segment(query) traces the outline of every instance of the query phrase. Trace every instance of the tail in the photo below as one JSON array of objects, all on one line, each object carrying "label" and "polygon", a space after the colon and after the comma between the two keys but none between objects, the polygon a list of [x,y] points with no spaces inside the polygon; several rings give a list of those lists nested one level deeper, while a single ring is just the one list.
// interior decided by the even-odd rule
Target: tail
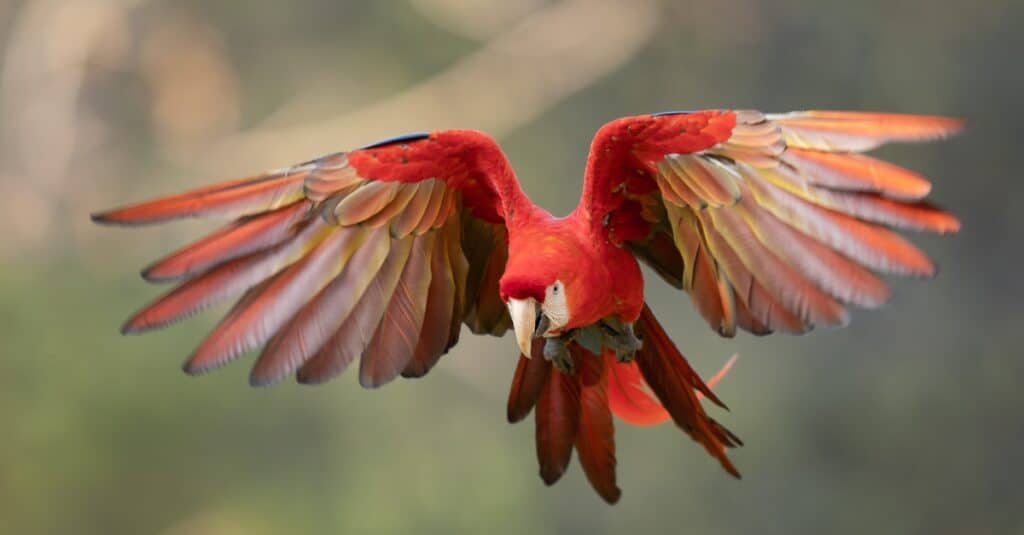
[{"label": "tail", "polygon": [[[645,345],[632,362],[620,363],[611,349],[604,348],[600,357],[575,341],[567,346],[575,364],[576,373],[568,375],[557,370],[545,359],[520,357],[509,395],[507,414],[509,422],[514,423],[524,419],[535,406],[536,447],[541,477],[548,486],[558,481],[568,467],[574,448],[590,484],[607,503],[616,503],[622,494],[616,483],[613,413],[628,423],[646,425],[663,422],[670,418],[715,457],[730,474],[739,477],[739,473],[725,454],[725,448],[740,445],[740,440],[704,412],[699,400],[705,397],[724,407],[705,382],[693,371],[654,318],[646,306],[635,328]],[[725,374],[734,361],[734,356],[709,383],[713,384]],[[533,355],[543,354],[544,339],[534,341]]]},{"label": "tail", "polygon": [[700,403],[701,394],[720,407],[727,408],[693,369],[669,338],[646,304],[634,328],[644,345],[637,353],[634,360],[644,380],[674,422],[719,461],[723,468],[732,475],[739,478],[739,473],[726,454],[725,448],[742,445],[742,441],[723,426],[707,415]]}]

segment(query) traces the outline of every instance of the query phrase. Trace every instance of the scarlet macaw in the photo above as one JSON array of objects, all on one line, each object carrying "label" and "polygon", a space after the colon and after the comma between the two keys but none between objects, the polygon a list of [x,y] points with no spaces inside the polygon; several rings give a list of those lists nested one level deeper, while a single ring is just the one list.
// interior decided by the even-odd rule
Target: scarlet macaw
[{"label": "scarlet macaw", "polygon": [[932,276],[934,263],[889,227],[947,233],[959,230],[957,218],[923,201],[930,182],[912,171],[860,154],[889,141],[918,141],[948,136],[962,128],[960,121],[946,117],[826,111],[765,114],[755,111],[708,110],[623,117],[604,125],[594,137],[585,169],[582,198],[573,213],[558,219],[528,200],[499,145],[484,133],[464,129],[407,135],[248,178],[230,181],[94,215],[99,223],[137,225],[188,217],[215,216],[235,218],[229,225],[161,259],[143,271],[145,280],[180,284],[129,319],[122,332],[138,333],[170,324],[217,302],[242,296],[183,366],[188,374],[205,373],[256,347],[264,347],[251,372],[252,385],[268,385],[294,373],[301,384],[327,382],[359,358],[359,382],[375,388],[399,376],[421,377],[457,342],[463,322],[475,333],[500,336],[511,327],[521,353],[508,400],[507,419],[516,423],[535,408],[536,446],[542,479],[549,485],[560,479],[574,448],[591,485],[609,503],[617,502],[612,414],[639,426],[672,420],[719,461],[727,472],[739,477],[725,450],[741,442],[701,408],[700,396],[723,405],[682,356],[644,302],[641,260],[671,285],[686,290],[714,331],[731,338],[738,328],[760,335],[776,331],[803,334],[818,325],[845,325],[848,304],[872,309],[883,304],[891,292],[875,272],[911,276]]}]

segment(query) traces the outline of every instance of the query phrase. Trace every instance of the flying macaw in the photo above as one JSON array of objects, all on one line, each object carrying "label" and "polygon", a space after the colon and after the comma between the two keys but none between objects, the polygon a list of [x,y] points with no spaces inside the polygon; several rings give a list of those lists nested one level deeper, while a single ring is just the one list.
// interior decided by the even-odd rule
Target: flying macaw
[{"label": "flying macaw", "polygon": [[725,449],[741,444],[737,437],[705,413],[701,398],[725,406],[685,360],[645,302],[641,261],[670,285],[686,291],[712,329],[728,338],[741,329],[760,336],[776,331],[800,335],[817,326],[846,325],[849,305],[874,309],[887,301],[891,291],[875,273],[925,277],[935,274],[933,261],[891,228],[953,233],[961,226],[954,216],[924,201],[931,183],[914,172],[862,154],[889,141],[921,141],[949,136],[963,127],[961,121],[947,117],[815,110],[771,115],[743,109],[669,112],[621,118],[601,126],[590,147],[579,206],[566,217],[556,217],[529,201],[499,145],[482,131],[450,130],[405,135],[255,176],[229,181],[94,215],[98,223],[138,226],[188,217],[216,216],[235,219],[221,229],[164,257],[141,272],[146,281],[179,284],[126,322],[124,334],[161,328],[221,301],[241,297],[183,366],[188,374],[202,374],[262,345],[251,374],[252,385],[268,385],[294,374],[300,383],[325,383],[358,359],[360,385],[373,389],[398,377],[424,376],[458,340],[463,322],[474,333],[501,336],[511,327],[520,353],[507,404],[507,420],[517,423],[534,410],[540,477],[550,486],[564,474],[574,449],[591,486],[610,504],[619,500],[612,414],[629,424],[646,425],[672,420],[734,476],[739,476]]}]

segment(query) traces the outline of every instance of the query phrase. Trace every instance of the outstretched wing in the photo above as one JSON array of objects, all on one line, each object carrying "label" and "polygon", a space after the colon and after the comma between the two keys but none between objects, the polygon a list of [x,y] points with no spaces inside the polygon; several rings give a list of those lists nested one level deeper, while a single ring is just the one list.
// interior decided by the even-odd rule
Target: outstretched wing
[{"label": "outstretched wing", "polygon": [[166,256],[143,271],[143,277],[152,282],[175,282],[179,285],[133,316],[122,329],[129,334],[162,327],[224,300],[240,299],[189,358],[184,369],[193,375],[219,367],[249,350],[264,346],[250,376],[253,385],[269,384],[295,372],[300,383],[328,381],[360,358],[360,384],[374,388],[401,375],[423,376],[457,340],[463,321],[475,332],[501,335],[511,324],[496,287],[507,256],[506,219],[525,200],[508,162],[493,138],[474,131],[445,131],[397,137],[346,153],[342,152],[254,177],[230,181],[95,215],[97,223],[139,225],[189,217],[217,216],[235,219],[223,228]]},{"label": "outstretched wing", "polygon": [[892,229],[950,233],[959,230],[958,219],[923,200],[930,190],[930,183],[916,172],[861,154],[890,141],[919,141],[950,136],[962,127],[961,121],[944,117],[854,112],[814,111],[774,114],[746,111],[709,110],[628,117],[604,125],[592,143],[580,206],[614,243],[629,247],[668,282],[689,292],[701,314],[719,334],[732,337],[737,327],[759,334],[780,331],[800,334],[818,325],[844,325],[848,319],[846,305],[874,308],[887,301],[890,291],[877,273],[929,277],[936,271],[931,259]]}]

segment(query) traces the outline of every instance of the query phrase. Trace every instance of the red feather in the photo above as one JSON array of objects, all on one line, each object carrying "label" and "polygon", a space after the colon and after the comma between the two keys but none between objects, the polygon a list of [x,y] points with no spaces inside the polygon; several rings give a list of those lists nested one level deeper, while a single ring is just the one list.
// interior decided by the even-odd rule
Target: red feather
[{"label": "red feather", "polygon": [[606,357],[605,365],[608,370],[607,387],[608,400],[612,411],[625,422],[635,425],[651,425],[661,423],[668,420],[670,416],[644,379],[635,361],[623,362],[616,362],[614,355]]},{"label": "red feather", "polygon": [[700,404],[695,392],[700,391],[716,404],[723,405],[692,369],[667,336],[649,309],[645,305],[637,325],[637,330],[644,342],[643,348],[637,352],[635,359],[646,381],[677,424],[681,428],[718,460],[724,469],[735,477],[739,477],[739,473],[726,454],[724,448],[740,444],[739,440],[727,430],[708,416]]},{"label": "red feather", "polygon": [[143,271],[143,277],[150,281],[165,281],[194,276],[224,262],[277,245],[294,236],[299,228],[298,224],[306,219],[312,206],[309,201],[301,201],[264,214],[241,219],[226,226],[222,229],[175,252],[154,263]]},{"label": "red feather", "polygon": [[560,478],[569,464],[579,421],[580,399],[580,387],[576,377],[553,369],[548,375],[546,383],[539,396],[535,415],[536,431],[536,447],[541,477],[547,485],[552,485]]},{"label": "red feather", "polygon": [[579,368],[577,374],[581,383],[579,426],[575,441],[575,445],[580,463],[591,485],[606,502],[615,504],[621,496],[621,492],[616,483],[616,465],[614,435],[614,426],[609,408],[609,400],[607,388],[607,376],[603,362],[604,357],[594,355],[578,344],[571,344],[570,349]]},{"label": "red feather", "polygon": [[92,219],[98,223],[132,225],[156,223],[186,217],[194,217],[214,214],[235,217],[272,209],[291,203],[303,197],[303,182],[310,168],[284,170],[259,176],[234,180],[199,188],[183,193],[169,196],[93,215]]},{"label": "red feather", "polygon": [[543,388],[546,384],[551,368],[551,362],[542,357],[544,338],[538,338],[533,341],[532,353],[536,357],[530,358],[520,355],[510,390],[507,408],[507,418],[510,423],[515,423],[525,418],[533,408],[537,401]]}]

